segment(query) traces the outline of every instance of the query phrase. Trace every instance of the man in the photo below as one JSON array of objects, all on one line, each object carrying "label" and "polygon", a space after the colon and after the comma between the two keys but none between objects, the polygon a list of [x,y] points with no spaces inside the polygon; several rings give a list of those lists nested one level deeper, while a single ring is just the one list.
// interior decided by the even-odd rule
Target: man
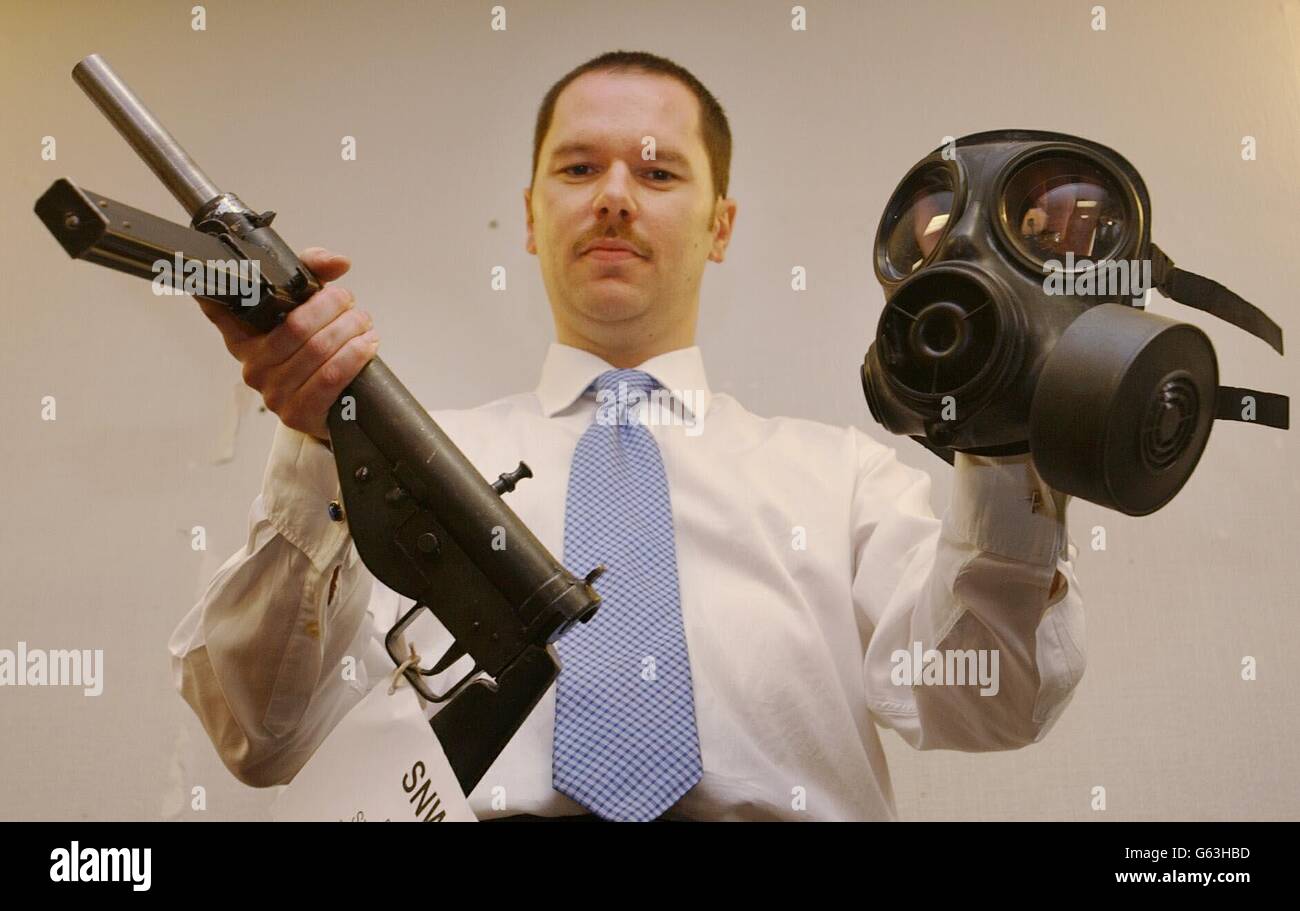
[{"label": "man", "polygon": [[[524,192],[528,250],[538,256],[557,331],[536,389],[471,409],[431,413],[486,477],[526,460],[537,475],[509,496],[511,505],[542,542],[577,574],[602,561],[611,571],[596,584],[605,601],[596,617],[557,642],[565,670],[469,798],[478,818],[521,816],[624,819],[890,819],[896,811],[876,724],[892,727],[917,749],[1009,750],[1040,740],[1062,711],[1083,671],[1081,604],[1064,519],[1067,498],[1045,487],[1026,456],[984,460],[959,454],[952,500],[942,524],[928,506],[929,479],[856,428],[752,415],[729,395],[710,393],[695,335],[704,263],[723,262],[738,210],[727,194],[731,135],[721,106],[689,72],[653,54],[615,52],[584,63],[550,89],[538,114],[531,185]],[[337,286],[327,286],[267,336],[252,336],[219,308],[204,307],[280,422],[260,495],[252,505],[249,542],[224,565],[170,642],[176,681],[234,775],[252,786],[289,782],[343,715],[393,667],[379,643],[409,603],[374,580],[352,549],[346,522],[326,509],[339,490],[325,424],[326,410],[377,349],[371,319]],[[341,277],[348,261],[314,249],[303,258],[323,281]],[[448,641],[433,634],[420,643],[421,655],[436,656]],[[356,682],[339,672],[348,656],[362,662]]]}]

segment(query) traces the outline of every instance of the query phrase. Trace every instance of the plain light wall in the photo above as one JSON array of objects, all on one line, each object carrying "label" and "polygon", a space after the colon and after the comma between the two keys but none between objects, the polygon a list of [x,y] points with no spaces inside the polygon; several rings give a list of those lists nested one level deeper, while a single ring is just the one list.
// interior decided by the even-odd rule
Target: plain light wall
[{"label": "plain light wall", "polygon": [[[377,320],[385,360],[429,409],[469,406],[534,386],[553,327],[536,260],[525,252],[522,189],[528,184],[535,111],[547,87],[578,63],[617,47],[662,53],[692,70],[723,103],[735,134],[731,193],[740,206],[727,262],[707,266],[698,336],[711,383],[756,411],[859,426],[934,476],[934,509],[946,509],[952,471],[928,453],[872,423],[856,376],[883,304],[869,259],[879,213],[904,170],[947,137],[1006,126],[1067,131],[1112,145],[1142,171],[1152,192],[1154,237],[1180,264],[1224,282],[1296,333],[1300,6],[1293,0],[1106,3],[1106,31],[1094,31],[1091,0],[807,2],[807,31],[794,31],[786,0],[508,2],[506,31],[491,30],[491,2],[207,3],[207,31],[190,29],[190,3],[8,3],[0,11],[4,181],[0,206],[5,304],[0,460],[4,481],[0,648],[103,648],[106,690],[95,698],[61,687],[0,688],[0,819],[264,819],[271,795],[237,783],[170,682],[166,641],[220,564],[243,544],[276,418],[241,388],[239,368],[191,299],[153,297],[144,282],[68,259],[32,213],[34,200],[58,176],[177,222],[181,210],[69,78],[72,65],[93,51],[105,55],[220,186],[280,215],[276,226],[292,246],[327,245],[354,258],[347,284]],[[1071,706],[1042,744],[1002,754],[917,753],[884,731],[900,815],[910,819],[1294,819],[1300,816],[1300,664],[1296,434],[1219,422],[1192,481],[1166,509],[1138,520],[1076,500],[1068,511],[1087,618],[1088,669]],[[1300,368],[1244,333],[1156,296],[1150,309],[1205,327],[1216,344],[1224,383],[1292,393]],[[790,290],[792,266],[807,267],[808,291]],[[507,268],[508,291],[489,290],[494,265]],[[357,161],[341,160],[341,137],[356,137]],[[190,549],[193,526],[206,527],[207,551]],[[57,161],[41,160],[42,137],[56,137]],[[57,421],[41,420],[42,397],[56,397]],[[1257,659],[1258,680],[1241,680],[1242,657]],[[1258,160],[1242,161],[1242,137],[1255,137]],[[193,786],[206,788],[207,810],[190,809]],[[1105,527],[1108,549],[1091,550],[1094,527]],[[1095,786],[1106,788],[1107,810],[1091,809]]]}]

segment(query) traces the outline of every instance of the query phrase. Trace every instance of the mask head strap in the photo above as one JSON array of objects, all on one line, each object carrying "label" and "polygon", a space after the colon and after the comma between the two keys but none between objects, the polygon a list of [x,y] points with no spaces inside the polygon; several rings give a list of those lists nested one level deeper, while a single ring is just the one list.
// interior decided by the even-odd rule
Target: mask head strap
[{"label": "mask head strap", "polygon": [[1216,404],[1214,416],[1216,420],[1232,420],[1258,424],[1284,430],[1289,429],[1289,397],[1243,387],[1219,386],[1217,390]]},{"label": "mask head strap", "polygon": [[1157,289],[1168,298],[1187,306],[1204,311],[1238,327],[1263,340],[1283,355],[1283,334],[1281,328],[1262,311],[1219,283],[1200,275],[1180,269],[1157,245],[1151,244],[1153,280]]}]

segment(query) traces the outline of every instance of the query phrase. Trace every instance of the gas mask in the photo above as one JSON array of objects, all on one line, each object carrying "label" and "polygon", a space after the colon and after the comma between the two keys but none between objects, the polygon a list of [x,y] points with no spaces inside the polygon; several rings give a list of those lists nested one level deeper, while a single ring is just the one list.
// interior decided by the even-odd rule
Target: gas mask
[{"label": "gas mask", "polygon": [[912,168],[895,190],[880,220],[873,261],[887,301],[860,374],[872,418],[892,433],[909,436],[951,463],[954,451],[990,456],[1030,453],[1037,472],[1054,489],[1132,515],[1146,515],[1164,506],[1186,483],[1204,450],[1213,420],[1234,420],[1288,429],[1289,398],[1242,387],[1220,386],[1216,356],[1209,339],[1198,327],[1146,312],[1143,297],[1152,287],[1179,303],[1210,313],[1258,337],[1282,354],[1282,330],[1263,312],[1212,280],[1179,268],[1151,241],[1151,206],[1145,183],[1130,163],[1111,149],[1084,139],[1052,132],[1008,130],[974,134],[937,149]]}]

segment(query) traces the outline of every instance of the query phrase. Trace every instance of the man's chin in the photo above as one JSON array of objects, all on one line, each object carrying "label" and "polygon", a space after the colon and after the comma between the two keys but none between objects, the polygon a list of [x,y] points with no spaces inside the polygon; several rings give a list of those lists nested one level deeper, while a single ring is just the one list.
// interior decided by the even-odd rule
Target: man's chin
[{"label": "man's chin", "polygon": [[650,305],[638,294],[613,294],[587,298],[579,302],[578,308],[588,318],[601,322],[616,323],[638,318],[648,311]]}]

